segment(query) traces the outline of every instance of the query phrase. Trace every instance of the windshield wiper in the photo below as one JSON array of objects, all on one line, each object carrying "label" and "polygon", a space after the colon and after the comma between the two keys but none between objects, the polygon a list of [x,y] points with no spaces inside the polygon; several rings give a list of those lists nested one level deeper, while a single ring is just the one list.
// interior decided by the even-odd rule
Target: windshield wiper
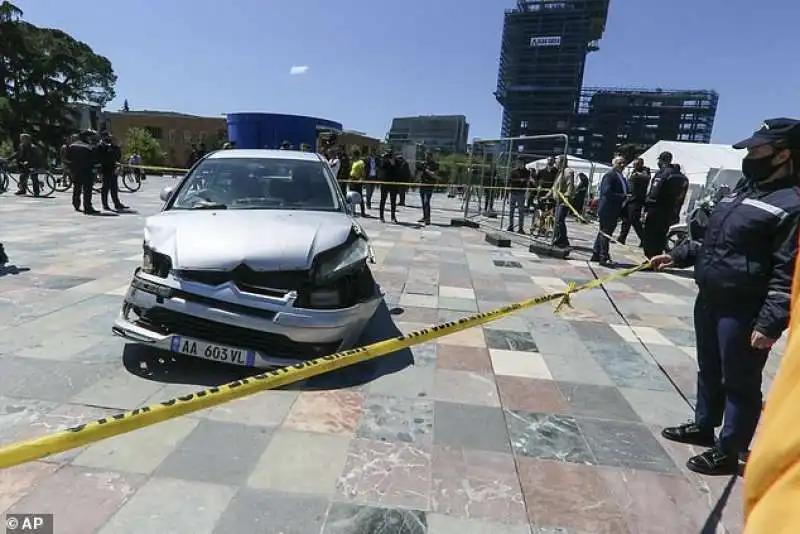
[{"label": "windshield wiper", "polygon": [[212,201],[202,201],[193,204],[189,209],[218,209],[222,210],[228,208],[228,206],[224,204]]}]

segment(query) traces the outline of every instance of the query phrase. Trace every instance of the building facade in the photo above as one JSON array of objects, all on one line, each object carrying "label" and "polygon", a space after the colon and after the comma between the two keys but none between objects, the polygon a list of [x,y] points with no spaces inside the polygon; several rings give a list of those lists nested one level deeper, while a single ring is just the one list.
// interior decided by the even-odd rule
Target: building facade
[{"label": "building facade", "polygon": [[342,125],[337,122],[313,117],[293,115],[266,113],[233,113],[227,115],[227,127],[230,141],[235,142],[237,148],[254,149],[261,149],[266,148],[277,149],[284,141],[288,141],[295,149],[299,149],[301,145],[306,144],[312,147],[317,147],[319,134],[324,131],[333,132],[338,135],[342,130]]},{"label": "building facade", "polygon": [[719,97],[715,91],[705,90],[688,90],[585,88],[581,94],[581,100],[571,133],[570,152],[576,156],[595,161],[610,162],[621,146],[634,145],[642,152],[660,140],[702,143],[710,143]]},{"label": "building facade", "polygon": [[[559,133],[569,133],[578,107],[587,53],[599,50],[599,41],[604,33],[610,0],[518,0],[516,7],[505,12],[497,83],[496,98],[503,108],[501,134],[504,138],[528,135],[549,135]],[[528,152],[540,150],[549,151],[551,143],[519,142],[518,150]]]},{"label": "building facade", "polygon": [[226,118],[222,117],[204,117],[172,112],[144,110],[140,111],[114,112],[103,112],[103,121],[107,130],[124,145],[130,128],[139,128],[147,130],[160,145],[164,153],[164,166],[184,167],[188,162],[193,145],[207,144],[209,149],[227,140]]},{"label": "building facade", "polygon": [[431,115],[429,116],[403,117],[394,118],[387,136],[387,143],[391,146],[404,146],[410,144],[422,144],[427,149],[439,150],[445,153],[466,153],[469,135],[469,126],[465,116],[461,115],[446,116],[442,115]]}]

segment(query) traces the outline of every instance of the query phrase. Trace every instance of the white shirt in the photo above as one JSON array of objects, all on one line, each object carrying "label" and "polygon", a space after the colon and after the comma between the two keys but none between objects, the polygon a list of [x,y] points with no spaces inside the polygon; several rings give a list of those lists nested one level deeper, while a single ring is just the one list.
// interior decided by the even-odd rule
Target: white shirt
[{"label": "white shirt", "polygon": [[369,176],[372,177],[376,177],[377,175],[377,162],[375,157],[370,157],[369,160],[370,167],[369,170]]},{"label": "white shirt", "polygon": [[338,158],[334,158],[334,159],[328,161],[328,163],[333,173],[335,179],[338,175],[341,164],[340,160]]}]

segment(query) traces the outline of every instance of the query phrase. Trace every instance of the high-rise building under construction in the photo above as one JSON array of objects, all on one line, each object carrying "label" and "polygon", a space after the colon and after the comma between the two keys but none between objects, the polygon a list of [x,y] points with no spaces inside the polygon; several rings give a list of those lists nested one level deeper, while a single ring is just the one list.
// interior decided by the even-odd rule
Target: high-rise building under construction
[{"label": "high-rise building under construction", "polygon": [[[496,99],[503,106],[502,137],[516,137],[524,135],[537,135],[570,132],[580,99],[587,53],[600,49],[598,44],[604,32],[609,8],[609,0],[517,0],[516,8],[506,11],[505,15],[497,84]],[[526,151],[548,149],[545,143],[520,143]]]}]

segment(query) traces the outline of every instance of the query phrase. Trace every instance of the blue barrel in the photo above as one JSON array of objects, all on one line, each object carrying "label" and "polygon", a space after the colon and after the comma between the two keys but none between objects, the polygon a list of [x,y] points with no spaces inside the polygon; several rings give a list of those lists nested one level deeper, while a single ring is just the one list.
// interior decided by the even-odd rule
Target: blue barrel
[{"label": "blue barrel", "polygon": [[333,121],[305,116],[264,113],[232,113],[227,115],[228,141],[236,142],[236,149],[260,149],[267,148],[278,149],[283,141],[288,141],[298,150],[302,144],[307,144],[312,147],[317,147],[317,136],[319,130],[333,130],[341,132],[342,124]]}]

